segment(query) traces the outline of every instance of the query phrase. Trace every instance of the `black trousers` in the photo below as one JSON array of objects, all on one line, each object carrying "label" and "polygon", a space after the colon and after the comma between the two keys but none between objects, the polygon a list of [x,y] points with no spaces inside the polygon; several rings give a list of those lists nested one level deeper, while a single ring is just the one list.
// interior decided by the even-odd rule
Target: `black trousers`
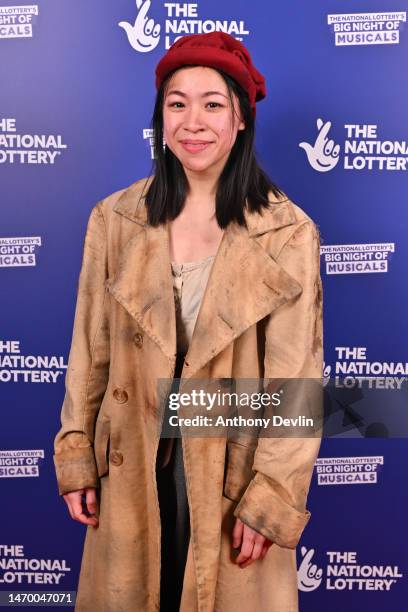
[{"label": "black trousers", "polygon": [[[156,477],[158,489],[162,530],[161,551],[161,582],[160,597],[161,603],[159,612],[179,612],[185,566],[190,536],[190,520],[184,470],[182,444],[181,438],[175,437],[171,457],[166,467],[162,468],[156,468]],[[175,378],[180,378],[184,355],[178,355],[176,363]],[[162,439],[159,444],[167,444],[169,439]]]}]

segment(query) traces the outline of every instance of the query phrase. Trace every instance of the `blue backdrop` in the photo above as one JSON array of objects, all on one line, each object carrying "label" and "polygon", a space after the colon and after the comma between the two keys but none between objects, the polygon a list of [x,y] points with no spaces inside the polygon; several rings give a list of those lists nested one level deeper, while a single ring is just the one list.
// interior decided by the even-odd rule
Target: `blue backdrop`
[{"label": "blue backdrop", "polygon": [[0,167],[2,208],[0,242],[2,302],[0,342],[1,427],[0,440],[0,590],[76,590],[85,527],[71,520],[63,500],[58,496],[53,465],[53,439],[58,429],[86,224],[91,208],[103,197],[151,173],[152,154],[150,122],[155,95],[154,66],[177,36],[217,29],[229,32],[247,45],[267,83],[267,98],[257,106],[257,150],[259,159],[275,182],[317,222],[322,236],[321,262],[324,291],[325,366],[329,427],[315,468],[308,506],[313,514],[298,547],[300,606],[302,611],[405,610],[407,595],[407,489],[404,468],[408,458],[406,415],[408,362],[407,289],[407,88],[408,32],[406,26],[407,2],[318,0],[312,3],[295,0],[275,4],[257,0],[174,2],[134,0],[40,1],[31,6],[2,0],[0,10]]}]

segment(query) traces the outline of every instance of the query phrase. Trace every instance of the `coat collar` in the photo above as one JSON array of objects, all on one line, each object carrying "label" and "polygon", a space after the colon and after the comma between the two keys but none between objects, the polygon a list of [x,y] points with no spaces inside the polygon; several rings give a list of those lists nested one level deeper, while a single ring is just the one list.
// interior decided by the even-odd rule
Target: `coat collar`
[{"label": "coat collar", "polygon": [[[244,211],[249,230],[233,222],[226,228],[212,266],[182,373],[182,378],[190,378],[248,328],[302,291],[302,286],[276,262],[255,238],[264,233],[296,222],[295,214],[288,200],[284,199],[264,215]],[[154,227],[148,224],[144,193],[147,189],[142,189],[139,181],[127,188],[112,208],[115,212],[138,224],[136,235],[123,246],[115,275],[106,282],[108,290],[136,320],[145,332],[161,349],[173,364],[176,357],[176,319],[170,258],[168,224]],[[151,177],[143,184],[147,188]],[[272,193],[271,201],[277,202]]]}]

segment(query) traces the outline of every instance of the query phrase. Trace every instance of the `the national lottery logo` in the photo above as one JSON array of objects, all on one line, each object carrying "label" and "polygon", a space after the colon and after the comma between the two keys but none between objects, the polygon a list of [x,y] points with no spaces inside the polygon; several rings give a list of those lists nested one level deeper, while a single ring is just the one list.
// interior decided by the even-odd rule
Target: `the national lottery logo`
[{"label": "the national lottery logo", "polygon": [[398,565],[362,563],[358,561],[357,552],[341,551],[327,551],[325,563],[316,558],[316,549],[301,546],[301,559],[298,569],[298,589],[303,592],[310,592],[320,588],[330,591],[380,591],[385,592],[390,591],[403,576]]},{"label": "the national lottery logo", "polygon": [[318,457],[315,464],[315,472],[317,476],[317,484],[322,486],[341,485],[364,484],[377,484],[377,477],[384,463],[384,456],[350,456],[348,457]]},{"label": "the national lottery logo", "polygon": [[327,22],[334,35],[335,46],[399,44],[400,40],[400,32],[403,28],[406,21],[406,12],[372,12],[370,13],[332,14],[327,15]]},{"label": "the national lottery logo", "polygon": [[364,244],[321,245],[320,251],[324,264],[324,272],[328,275],[351,274],[374,273],[387,273],[389,270],[388,265],[395,251],[395,243],[366,243]]},{"label": "the national lottery logo", "polygon": [[378,134],[378,124],[347,124],[343,126],[345,131],[343,140],[331,134],[332,122],[318,118],[316,122],[316,135],[309,141],[301,141],[298,146],[305,151],[306,157],[311,167],[318,172],[329,172],[339,165],[345,170],[362,171],[382,170],[399,171],[404,171],[408,169],[408,145],[406,140],[382,140]]},{"label": "the national lottery logo", "polygon": [[36,266],[36,254],[40,246],[43,244],[40,236],[32,236],[30,237],[0,237],[0,268],[17,267]]},{"label": "the national lottery logo", "polygon": [[0,39],[32,37],[33,35],[33,26],[39,13],[38,9],[38,5],[20,5],[18,6],[0,6]]},{"label": "the national lottery logo", "polygon": [[[366,347],[335,346],[335,356],[324,382],[324,421],[325,437],[379,437],[384,438],[408,436],[408,417],[405,409],[408,389],[408,360],[384,361],[371,356]],[[323,474],[319,479],[319,484],[356,484],[360,482],[364,484],[376,482],[377,472],[381,471],[383,459],[376,457],[335,459],[330,463],[331,459],[316,462],[316,474]],[[338,474],[335,478],[329,477],[330,474]],[[325,364],[325,370],[330,367]]]},{"label": "the national lottery logo", "polygon": [[64,362],[64,357],[56,355],[42,355],[24,354],[21,349],[19,340],[2,340],[0,337],[0,383],[57,383],[64,374],[68,364]]},{"label": "the national lottery logo", "polygon": [[24,545],[20,544],[0,544],[0,584],[9,585],[28,585],[32,586],[37,584],[42,586],[47,585],[59,585],[63,584],[63,580],[71,571],[66,559],[30,557],[26,555]]},{"label": "the national lottery logo", "polygon": [[337,388],[351,389],[357,387],[367,386],[371,388],[379,389],[400,390],[404,388],[408,382],[408,361],[377,361],[369,359],[367,352],[367,347],[336,346],[335,349],[336,360],[332,369],[332,378],[334,383]]},{"label": "the national lottery logo", "polygon": [[133,49],[139,52],[145,53],[153,50],[158,45],[160,38],[161,25],[148,16],[151,5],[151,0],[136,0],[136,6],[137,14],[133,23],[122,21],[118,23],[119,27],[123,28],[127,34],[128,40]]},{"label": "the national lottery logo", "polygon": [[67,147],[67,145],[63,143],[61,134],[42,134],[18,133],[15,118],[0,118],[0,164],[25,164],[23,165],[53,164]]},{"label": "the national lottery logo", "polygon": [[334,142],[335,141],[328,136],[331,126],[331,121],[323,122],[323,119],[318,118],[316,123],[317,127],[317,135],[315,140],[313,143],[303,142],[299,143],[299,147],[304,149],[309,162],[313,169],[320,172],[326,172],[333,169],[337,164],[339,160],[340,146]]},{"label": "the national lottery logo", "polygon": [[[199,3],[175,2],[158,2],[152,7],[152,0],[135,0],[136,10],[131,20],[118,22],[118,26],[123,29],[132,48],[137,52],[146,53],[154,50],[162,39],[164,42],[164,48],[169,49],[172,44],[184,35],[207,33],[214,31],[226,32],[238,40],[243,40],[249,33],[243,20],[219,19],[201,19],[198,11]],[[162,20],[158,20],[152,13],[153,9],[160,6],[164,8],[166,17]]]},{"label": "the national lottery logo", "polygon": [[26,449],[22,450],[12,449],[10,450],[0,450],[0,478],[13,478],[34,477],[38,477],[41,463],[44,459],[44,449]]},{"label": "the national lottery logo", "polygon": [[322,582],[323,570],[314,563],[313,559],[315,551],[313,548],[308,550],[306,547],[302,546],[301,549],[302,560],[299,567],[297,577],[298,575],[298,587],[300,591],[307,592],[312,591],[318,588]]}]

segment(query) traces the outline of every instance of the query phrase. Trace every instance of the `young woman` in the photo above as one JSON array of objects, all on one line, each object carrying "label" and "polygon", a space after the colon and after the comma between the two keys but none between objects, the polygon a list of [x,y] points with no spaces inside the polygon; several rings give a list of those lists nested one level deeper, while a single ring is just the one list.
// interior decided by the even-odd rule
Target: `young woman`
[{"label": "young woman", "polygon": [[311,514],[305,507],[314,464],[320,445],[320,437],[228,437],[223,436],[159,438],[165,419],[159,381],[167,381],[166,393],[175,381],[205,380],[319,379],[322,374],[322,296],[319,260],[319,232],[313,220],[275,185],[257,163],[254,151],[255,104],[266,96],[265,83],[244,45],[225,33],[184,36],[169,49],[156,68],[157,98],[152,121],[156,154],[154,174],[104,198],[92,209],[86,233],[60,429],[56,436],[54,458],[59,489],[73,518],[87,526],[76,605],[80,612],[180,611],[185,612],[295,612],[298,608],[295,548]]}]

